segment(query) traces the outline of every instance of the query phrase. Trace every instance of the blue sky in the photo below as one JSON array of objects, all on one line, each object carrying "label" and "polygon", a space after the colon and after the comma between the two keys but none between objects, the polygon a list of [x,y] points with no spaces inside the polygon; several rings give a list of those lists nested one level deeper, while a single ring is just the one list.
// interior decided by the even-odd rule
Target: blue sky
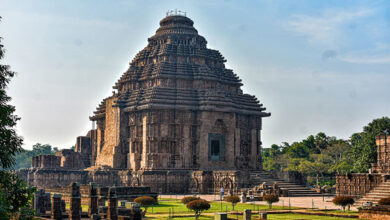
[{"label": "blue sky", "polygon": [[348,138],[352,133],[361,131],[363,126],[375,118],[389,116],[390,104],[387,93],[390,83],[390,4],[385,1],[236,1],[231,0],[165,1],[94,1],[90,0],[76,1],[56,1],[0,0],[0,14],[3,18],[0,24],[0,35],[7,51],[3,63],[9,64],[18,74],[9,87],[9,93],[13,98],[13,103],[22,119],[18,126],[18,132],[25,138],[25,149],[38,142],[51,144],[60,148],[67,148],[74,145],[76,136],[86,134],[91,125],[88,118],[102,99],[111,94],[113,84],[126,69],[137,52],[146,46],[148,37],[153,35],[166,11],[177,8],[186,11],[198,30],[208,41],[208,47],[219,50],[227,60],[226,66],[232,69],[243,80],[245,92],[255,95],[273,116],[264,119],[262,137],[265,148],[278,143],[296,141],[321,131],[340,138]]}]

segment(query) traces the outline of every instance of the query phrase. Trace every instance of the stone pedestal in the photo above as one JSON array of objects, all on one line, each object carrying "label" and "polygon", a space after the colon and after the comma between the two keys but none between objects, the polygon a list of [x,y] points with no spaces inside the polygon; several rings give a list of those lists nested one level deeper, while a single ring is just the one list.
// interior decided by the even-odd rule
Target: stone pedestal
[{"label": "stone pedestal", "polygon": [[71,190],[70,205],[69,216],[69,220],[80,220],[81,218],[81,202],[80,187],[79,183],[75,183],[75,182],[71,184]]},{"label": "stone pedestal", "polygon": [[98,200],[97,189],[97,185],[94,183],[90,183],[89,190],[89,195],[90,199],[89,200],[89,205],[88,214],[91,218],[93,214],[98,214]]},{"label": "stone pedestal", "polygon": [[215,213],[214,218],[216,220],[227,220],[228,219],[227,214],[228,213]]},{"label": "stone pedestal", "polygon": [[268,219],[267,218],[267,213],[264,213],[260,212],[259,215],[259,219],[264,220]]},{"label": "stone pedestal", "polygon": [[109,189],[108,196],[108,202],[107,219],[110,220],[116,220],[118,219],[117,210],[117,200],[116,191],[116,187],[112,187]]},{"label": "stone pedestal", "polygon": [[243,220],[251,220],[251,210],[249,209],[245,209],[243,215]]},{"label": "stone pedestal", "polygon": [[54,194],[51,199],[51,218],[57,220],[62,220],[61,202],[61,195],[59,194]]}]

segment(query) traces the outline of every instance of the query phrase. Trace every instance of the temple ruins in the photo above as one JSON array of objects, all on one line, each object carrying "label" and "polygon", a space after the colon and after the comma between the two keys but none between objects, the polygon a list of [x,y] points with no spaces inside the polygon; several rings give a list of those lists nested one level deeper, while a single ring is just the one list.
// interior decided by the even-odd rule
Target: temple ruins
[{"label": "temple ruins", "polygon": [[19,175],[30,184],[41,188],[66,186],[73,182],[87,184],[92,181],[102,185],[131,186],[150,186],[156,192],[187,192],[191,189],[200,192],[206,192],[223,186],[229,189],[249,186],[249,171],[262,169],[261,158],[261,131],[263,118],[270,116],[255,96],[243,93],[241,80],[232,70],[225,68],[225,59],[219,51],[207,48],[207,42],[193,26],[194,22],[183,14],[168,14],[161,22],[154,36],[148,38],[148,45],[136,55],[128,68],[113,87],[113,94],[103,100],[90,118],[96,125],[96,129],[90,130],[86,136],[77,137],[75,150],[61,150],[54,156],[43,155],[33,158],[32,168],[20,171]]}]

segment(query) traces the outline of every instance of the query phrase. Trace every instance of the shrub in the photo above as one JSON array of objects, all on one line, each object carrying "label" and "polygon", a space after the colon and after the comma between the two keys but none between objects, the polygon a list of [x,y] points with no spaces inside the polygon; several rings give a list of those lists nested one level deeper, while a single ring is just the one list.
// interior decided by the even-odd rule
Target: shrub
[{"label": "shrub", "polygon": [[279,197],[278,196],[273,194],[268,194],[270,195],[265,195],[263,198],[263,200],[267,202],[269,204],[269,208],[272,209],[272,203],[274,203],[279,201]]},{"label": "shrub", "polygon": [[189,203],[190,202],[195,200],[199,200],[200,198],[199,197],[191,196],[186,196],[188,197],[183,197],[181,200],[182,203],[185,204]]},{"label": "shrub", "polygon": [[147,196],[143,196],[141,197],[136,197],[138,198],[134,199],[134,202],[138,204],[145,209],[142,213],[143,216],[145,216],[148,208],[152,205],[158,204],[157,203],[157,202],[153,197]]},{"label": "shrub", "polygon": [[186,207],[189,209],[194,211],[195,213],[195,219],[198,219],[202,212],[206,210],[210,209],[210,205],[208,201],[201,199],[197,200],[195,200],[188,203],[187,203]]},{"label": "shrub", "polygon": [[348,205],[349,206],[353,204],[354,204],[354,199],[352,197],[348,196],[337,196],[331,201],[336,205],[338,205],[342,207],[343,211],[345,211],[345,207]]},{"label": "shrub", "polygon": [[240,200],[241,199],[237,196],[227,196],[226,198],[225,196],[225,201],[229,202],[233,205],[232,206],[233,211],[235,206]]},{"label": "shrub", "polygon": [[390,197],[386,197],[388,198],[383,198],[378,201],[378,205],[390,205]]}]

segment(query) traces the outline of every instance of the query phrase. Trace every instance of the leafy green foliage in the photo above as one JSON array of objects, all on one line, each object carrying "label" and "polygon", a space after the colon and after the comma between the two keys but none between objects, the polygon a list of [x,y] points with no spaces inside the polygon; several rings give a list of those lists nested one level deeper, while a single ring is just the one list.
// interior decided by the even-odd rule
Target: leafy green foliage
[{"label": "leafy green foliage", "polygon": [[223,199],[226,201],[232,204],[232,209],[234,210],[235,205],[239,202],[240,202],[240,198],[238,196],[234,196],[234,195],[232,196],[227,196]]},{"label": "leafy green foliage", "polygon": [[352,160],[354,161],[352,171],[355,172],[367,172],[370,167],[371,167],[371,163],[375,163],[377,160],[377,147],[375,141],[375,137],[382,134],[386,131],[390,131],[390,118],[386,117],[381,117],[383,118],[376,119],[371,122],[363,128],[363,132],[353,134],[350,141],[351,143],[350,155]]},{"label": "leafy green foliage", "polygon": [[[17,121],[21,119],[13,113],[16,111],[14,106],[7,104],[12,99],[6,94],[6,89],[11,79],[16,74],[11,71],[9,66],[7,65],[0,64],[0,219],[7,219],[16,216],[22,217],[20,214],[22,210],[26,214],[25,210],[30,209],[30,203],[35,189],[29,187],[21,180],[16,176],[18,175],[5,171],[11,168],[15,163],[15,154],[16,154],[22,151],[22,138],[16,134],[15,128]],[[0,61],[4,56],[4,50],[1,41],[2,38],[0,37]]]},{"label": "leafy green foliage", "polygon": [[[11,99],[6,93],[6,89],[11,79],[15,74],[15,72],[11,71],[9,66],[7,65],[0,64],[0,168],[7,168],[11,167],[14,163],[14,155],[22,150],[21,146],[22,144],[22,138],[16,134],[15,128],[17,121],[21,119],[13,113],[16,111],[14,106],[7,104]],[[2,38],[0,36],[0,61],[4,56],[4,51],[3,46],[1,43]]]},{"label": "leafy green foliage", "polygon": [[341,174],[355,172],[367,172],[371,165],[371,163],[375,163],[377,158],[377,148],[375,142],[375,137],[384,133],[385,130],[390,131],[390,120],[387,116],[377,119],[375,119],[363,128],[363,132],[353,134],[349,140],[343,140],[328,136],[325,133],[321,132],[314,136],[312,135],[299,142],[295,142],[291,144],[285,143],[281,145],[272,145],[271,148],[265,148],[262,153],[263,163],[263,169],[270,171],[298,171],[307,174],[308,176],[317,178],[317,184],[325,182],[325,178],[334,176],[334,174]]},{"label": "leafy green foliage", "polygon": [[348,196],[337,196],[331,201],[336,205],[342,206],[342,207],[345,212],[345,207],[348,205],[353,205],[354,203],[354,199],[352,197]]},{"label": "leafy green foliage", "polygon": [[142,207],[144,208],[143,216],[145,216],[147,212],[147,209],[151,206],[157,204],[157,203],[156,199],[150,196],[143,196],[141,197],[136,197],[138,198],[134,199],[134,202],[138,204]]},{"label": "leafy green foliage", "polygon": [[181,200],[182,203],[185,204],[189,203],[190,202],[195,200],[199,200],[200,198],[201,197],[189,196],[185,196],[187,197],[183,197]]},{"label": "leafy green foliage", "polygon": [[390,205],[390,197],[386,197],[388,198],[383,198],[378,201],[378,205]]},{"label": "leafy green foliage", "polygon": [[272,203],[278,202],[279,201],[279,197],[277,195],[273,194],[268,194],[270,195],[265,195],[263,198],[263,200],[267,202],[269,204],[269,208],[272,209]]},{"label": "leafy green foliage", "polygon": [[211,207],[209,202],[205,200],[201,199],[197,200],[195,200],[188,203],[187,203],[186,207],[189,209],[194,211],[195,213],[195,218],[198,219],[202,212],[206,210],[210,209],[210,206]]},{"label": "leafy green foliage", "polygon": [[39,143],[38,143],[34,145],[32,150],[24,150],[23,148],[23,151],[15,155],[15,165],[12,167],[16,170],[19,169],[28,168],[32,165],[31,164],[32,157],[40,155],[54,155],[58,150],[58,148],[54,147],[53,149],[52,146],[48,144],[43,145]]}]

